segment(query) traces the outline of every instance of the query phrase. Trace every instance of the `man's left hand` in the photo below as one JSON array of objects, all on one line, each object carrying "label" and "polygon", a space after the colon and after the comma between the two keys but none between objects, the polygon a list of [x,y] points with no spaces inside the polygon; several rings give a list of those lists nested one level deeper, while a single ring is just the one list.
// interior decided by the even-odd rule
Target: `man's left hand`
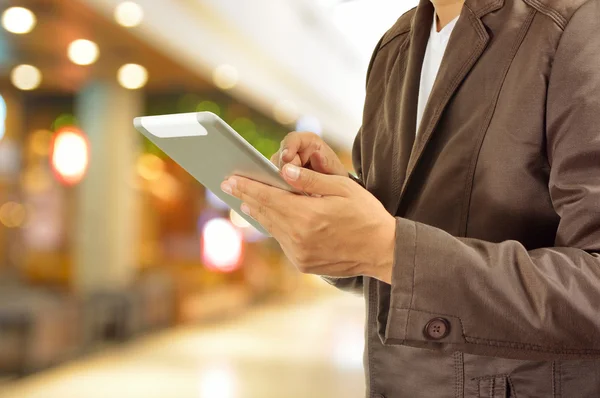
[{"label": "man's left hand", "polygon": [[289,164],[282,169],[282,175],[291,186],[312,196],[298,195],[235,175],[222,183],[221,189],[243,201],[242,210],[256,220],[277,240],[288,257],[301,272],[332,277],[350,277],[362,275],[373,277],[385,282],[391,283],[395,233],[395,219],[372,194],[347,177],[327,175]]}]

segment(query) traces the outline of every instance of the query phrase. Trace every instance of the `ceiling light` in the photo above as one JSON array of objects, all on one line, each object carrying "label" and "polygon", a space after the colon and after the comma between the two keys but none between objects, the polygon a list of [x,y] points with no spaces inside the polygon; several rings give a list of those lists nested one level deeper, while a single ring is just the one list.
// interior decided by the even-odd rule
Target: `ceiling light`
[{"label": "ceiling light", "polygon": [[78,65],[89,65],[95,63],[99,56],[99,49],[96,43],[89,40],[79,39],[71,42],[68,48],[68,56],[70,60],[74,63]]},{"label": "ceiling light", "polygon": [[148,75],[147,71],[143,66],[136,64],[126,64],[121,67],[118,72],[118,80],[121,85],[126,88],[132,90],[142,88],[146,84],[148,79]]},{"label": "ceiling light", "polygon": [[15,87],[25,91],[32,90],[38,87],[41,83],[42,79],[42,75],[39,69],[31,65],[27,65],[23,64],[25,65],[20,65],[14,68],[11,73],[11,81]]},{"label": "ceiling light", "polygon": [[125,27],[133,27],[137,26],[142,22],[144,15],[142,7],[138,4],[134,2],[130,1],[126,1],[121,3],[116,7],[114,15],[116,21],[121,25]]},{"label": "ceiling light", "polygon": [[230,65],[221,65],[214,70],[213,76],[213,80],[216,86],[222,90],[226,90],[231,89],[237,85],[239,79],[239,75],[237,69]]},{"label": "ceiling light", "polygon": [[2,25],[9,32],[17,34],[25,34],[30,32],[35,27],[36,21],[35,15],[28,9],[21,7],[11,7],[4,11],[2,18]]}]

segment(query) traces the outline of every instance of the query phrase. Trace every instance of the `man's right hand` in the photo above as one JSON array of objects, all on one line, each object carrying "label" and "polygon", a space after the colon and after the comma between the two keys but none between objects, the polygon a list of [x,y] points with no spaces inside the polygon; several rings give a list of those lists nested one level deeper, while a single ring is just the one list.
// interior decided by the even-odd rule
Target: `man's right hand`
[{"label": "man's right hand", "polygon": [[290,163],[296,166],[310,169],[323,174],[344,176],[348,176],[348,172],[334,151],[316,134],[307,132],[292,132],[287,135],[281,143],[280,149],[271,158],[271,162],[279,168],[282,169],[284,165]]}]

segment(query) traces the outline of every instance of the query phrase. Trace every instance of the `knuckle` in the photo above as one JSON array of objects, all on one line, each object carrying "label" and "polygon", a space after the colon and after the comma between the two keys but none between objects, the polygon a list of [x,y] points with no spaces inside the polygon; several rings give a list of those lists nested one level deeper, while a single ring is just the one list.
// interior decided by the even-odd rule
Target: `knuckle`
[{"label": "knuckle", "polygon": [[264,206],[269,204],[270,199],[268,194],[267,193],[263,191],[258,193],[256,198],[259,203],[262,204],[261,208],[264,208]]},{"label": "knuckle", "polygon": [[302,244],[303,236],[303,235],[299,229],[293,229],[289,234],[291,240],[294,244],[295,246],[299,246]]}]

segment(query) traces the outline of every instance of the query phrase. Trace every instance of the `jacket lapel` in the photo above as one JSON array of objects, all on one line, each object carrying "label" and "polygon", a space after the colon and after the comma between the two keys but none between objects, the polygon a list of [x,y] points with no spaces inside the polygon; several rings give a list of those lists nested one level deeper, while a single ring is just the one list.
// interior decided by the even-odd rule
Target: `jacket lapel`
[{"label": "jacket lapel", "polygon": [[[410,155],[402,188],[399,197],[399,201],[404,194],[417,164],[427,146],[444,111],[455,92],[483,53],[490,39],[489,35],[481,20],[482,16],[499,9],[503,6],[505,0],[466,0],[465,5],[448,44],[448,50],[445,54],[427,105],[425,109],[422,121]],[[403,131],[414,132],[416,127],[416,107],[418,96],[421,69],[433,16],[433,9],[429,0],[422,0],[414,20],[419,24],[413,27],[415,37],[419,38],[411,47],[411,55],[421,59],[411,59],[406,78],[417,82],[416,93],[403,98],[413,104],[410,114],[403,114],[404,125],[413,127]],[[411,76],[410,67],[415,68]],[[421,36],[425,36],[424,43]],[[413,86],[414,82],[407,85]],[[418,67],[413,64],[419,63]]]},{"label": "jacket lapel", "polygon": [[393,91],[399,90],[400,104],[398,111],[398,131],[392,135],[392,164],[390,200],[384,202],[389,212],[395,214],[401,195],[402,185],[405,179],[408,164],[415,138],[417,108],[422,66],[430,31],[434,10],[432,5],[428,0],[421,2],[413,17],[406,63],[406,69],[400,79],[403,83],[401,87],[393,87]]}]

